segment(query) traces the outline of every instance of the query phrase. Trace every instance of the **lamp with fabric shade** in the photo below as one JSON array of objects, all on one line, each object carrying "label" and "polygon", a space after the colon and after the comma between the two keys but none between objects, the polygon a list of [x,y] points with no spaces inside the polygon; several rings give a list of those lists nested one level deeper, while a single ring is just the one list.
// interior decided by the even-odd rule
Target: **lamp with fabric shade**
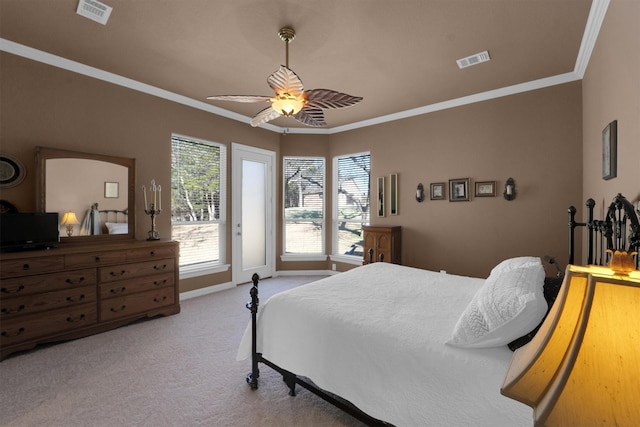
[{"label": "lamp with fabric shade", "polygon": [[[559,295],[543,324],[530,343],[516,350],[501,389],[502,394],[534,408],[534,426],[638,425],[640,421],[640,344],[640,271],[591,266],[581,267],[569,265]],[[634,254],[615,254],[630,259]]]},{"label": "lamp with fabric shade", "polygon": [[68,212],[65,212],[62,219],[61,224],[66,226],[67,236],[71,237],[73,233],[73,226],[76,225],[80,224],[77,218],[75,213],[71,211],[66,211]]}]

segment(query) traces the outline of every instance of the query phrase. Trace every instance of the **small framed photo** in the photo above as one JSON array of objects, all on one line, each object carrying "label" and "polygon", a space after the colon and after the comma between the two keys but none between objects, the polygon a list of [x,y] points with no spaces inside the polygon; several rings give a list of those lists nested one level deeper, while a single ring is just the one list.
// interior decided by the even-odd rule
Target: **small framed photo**
[{"label": "small framed photo", "polygon": [[495,197],[496,193],[496,181],[476,181],[475,184],[475,197]]},{"label": "small framed photo", "polygon": [[107,198],[118,198],[119,196],[119,183],[117,182],[104,182],[104,197]]},{"label": "small framed photo", "polygon": [[602,154],[603,166],[603,174],[602,176],[604,180],[608,180],[617,177],[617,120],[614,120],[605,127],[602,132],[603,156]]},{"label": "small framed photo", "polygon": [[449,180],[449,201],[469,201],[469,178],[462,178],[456,179]]},{"label": "small framed photo", "polygon": [[445,198],[445,192],[446,186],[444,182],[440,182],[442,183],[431,183],[430,186],[430,199],[433,200],[444,200]]}]

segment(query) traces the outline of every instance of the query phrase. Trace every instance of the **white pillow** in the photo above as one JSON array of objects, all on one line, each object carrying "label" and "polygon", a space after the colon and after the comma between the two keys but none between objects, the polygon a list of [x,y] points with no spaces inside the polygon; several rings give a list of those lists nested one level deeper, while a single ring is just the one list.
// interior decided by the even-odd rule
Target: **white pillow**
[{"label": "white pillow", "polygon": [[501,268],[495,268],[486,280],[484,285],[479,289],[456,323],[452,336],[447,343],[459,347],[474,348],[495,347],[504,345],[534,330],[545,316],[548,307],[544,295],[543,287],[545,271],[538,257],[525,261],[505,263]]},{"label": "white pillow", "polygon": [[539,257],[525,256],[520,257],[516,257],[507,259],[501,262],[493,268],[489,275],[500,272],[498,271],[510,270],[515,268],[526,267],[532,266],[541,265],[541,261]]},{"label": "white pillow", "polygon": [[108,230],[109,234],[127,234],[128,232],[128,223],[118,223],[106,222],[105,224]]}]

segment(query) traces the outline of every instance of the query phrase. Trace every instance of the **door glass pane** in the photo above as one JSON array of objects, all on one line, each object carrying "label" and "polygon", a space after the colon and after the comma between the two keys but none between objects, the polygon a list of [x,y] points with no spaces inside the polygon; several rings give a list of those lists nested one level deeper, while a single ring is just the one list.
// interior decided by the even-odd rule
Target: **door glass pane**
[{"label": "door glass pane", "polygon": [[266,184],[265,179],[266,175],[265,164],[244,159],[242,167],[242,254],[243,270],[266,266],[266,201],[265,192]]}]

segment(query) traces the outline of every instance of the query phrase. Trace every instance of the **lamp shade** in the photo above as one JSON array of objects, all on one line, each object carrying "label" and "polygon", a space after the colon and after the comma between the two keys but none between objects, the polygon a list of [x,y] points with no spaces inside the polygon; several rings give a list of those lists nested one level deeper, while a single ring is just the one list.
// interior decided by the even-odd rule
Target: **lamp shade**
[{"label": "lamp shade", "polygon": [[534,426],[640,425],[640,313],[640,271],[634,270],[625,275],[603,267],[579,267],[569,265],[559,295],[543,324],[530,343],[515,352],[501,390],[502,394],[526,404],[534,408]]},{"label": "lamp shade", "polygon": [[61,224],[66,225],[75,225],[79,224],[79,222],[77,218],[75,213],[71,211],[66,211],[68,212],[65,212],[62,218]]}]

